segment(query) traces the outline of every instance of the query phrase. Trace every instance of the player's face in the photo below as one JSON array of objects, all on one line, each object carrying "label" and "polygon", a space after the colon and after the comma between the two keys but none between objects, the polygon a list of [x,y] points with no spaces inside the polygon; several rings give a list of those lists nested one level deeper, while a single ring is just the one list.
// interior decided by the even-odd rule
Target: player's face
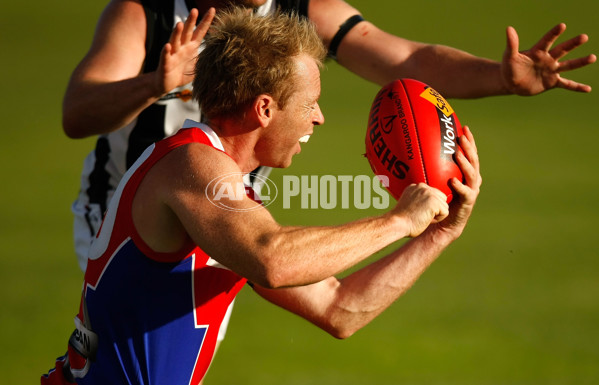
[{"label": "player's face", "polygon": [[269,128],[269,136],[262,147],[267,155],[267,163],[261,163],[273,167],[288,167],[291,163],[292,157],[301,151],[300,143],[306,143],[314,130],[314,126],[324,124],[324,118],[318,103],[321,91],[320,82],[320,72],[315,60],[308,56],[301,56],[296,60],[297,66],[296,78],[297,90],[291,95],[283,109],[276,109],[272,122]]}]

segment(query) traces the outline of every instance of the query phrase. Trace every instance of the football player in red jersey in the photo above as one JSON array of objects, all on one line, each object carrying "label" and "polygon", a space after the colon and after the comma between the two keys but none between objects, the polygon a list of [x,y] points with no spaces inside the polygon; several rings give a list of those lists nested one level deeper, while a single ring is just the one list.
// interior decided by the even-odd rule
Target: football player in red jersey
[{"label": "football player in red jersey", "polygon": [[[456,159],[465,176],[464,183],[454,178],[451,183],[456,195],[449,207],[444,193],[423,184],[409,186],[391,211],[338,226],[292,227],[279,225],[264,206],[247,196],[218,195],[218,190],[208,188],[214,180],[233,186],[243,183],[243,175],[259,166],[288,167],[306,140],[325,119],[318,103],[320,92],[320,66],[326,51],[312,24],[288,13],[261,17],[238,10],[224,13],[205,42],[206,46],[195,67],[194,94],[205,114],[204,123],[188,121],[176,134],[149,147],[130,168],[116,190],[100,230],[89,254],[82,298],[66,355],[57,362],[56,369],[41,378],[43,384],[71,383],[88,384],[149,383],[196,384],[201,381],[211,361],[225,313],[239,290],[247,281],[265,299],[308,320],[337,338],[347,338],[371,321],[403,294],[441,253],[462,234],[479,193],[481,181],[478,157],[473,137],[468,129],[460,144],[464,151]],[[335,276],[404,236],[414,238],[390,254],[339,280]]]}]

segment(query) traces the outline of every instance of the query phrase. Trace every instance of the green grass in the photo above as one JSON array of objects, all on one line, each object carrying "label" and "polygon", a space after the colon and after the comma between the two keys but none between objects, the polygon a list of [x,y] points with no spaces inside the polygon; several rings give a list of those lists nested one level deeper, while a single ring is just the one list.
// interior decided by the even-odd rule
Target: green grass
[{"label": "green grass", "polygon": [[[348,340],[337,341],[310,324],[263,301],[247,288],[239,295],[227,336],[206,379],[206,385],[231,384],[345,384],[599,384],[599,248],[596,241],[599,189],[599,125],[596,120],[599,103],[599,66],[595,65],[565,76],[593,85],[597,90],[587,96],[559,90],[531,98],[507,97],[450,101],[462,121],[472,126],[480,151],[484,184],[475,213],[465,234],[426,272],[414,287],[376,320]],[[62,135],[60,105],[69,74],[88,47],[96,20],[105,2],[58,2],[49,7],[45,4],[5,2],[0,5],[0,28],[4,137],[0,145],[2,185],[0,192],[0,370],[5,384],[33,384],[65,350],[79,298],[81,279],[72,249],[70,205],[76,195],[81,164],[94,140],[72,141]],[[549,28],[562,20],[568,24],[567,36],[586,32],[592,40],[579,54],[599,53],[599,30],[595,21],[599,7],[594,0],[560,3],[556,1],[450,2],[429,1],[409,2],[350,0],[365,16],[388,31],[412,39],[456,46],[478,55],[499,59],[504,47],[504,26],[514,25],[520,33],[522,47],[529,47]],[[280,183],[283,173],[349,175],[371,173],[362,152],[368,109],[378,87],[356,78],[332,62],[322,74],[323,88],[321,106],[327,118],[289,170],[273,172],[273,179]],[[275,217],[284,224],[334,224],[373,214],[377,210],[284,210],[278,201],[272,206]]]}]

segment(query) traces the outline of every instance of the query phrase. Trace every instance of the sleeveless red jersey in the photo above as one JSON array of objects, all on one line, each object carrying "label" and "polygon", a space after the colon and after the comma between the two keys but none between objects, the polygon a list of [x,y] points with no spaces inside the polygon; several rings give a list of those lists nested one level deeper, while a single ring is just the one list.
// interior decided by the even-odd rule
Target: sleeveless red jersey
[{"label": "sleeveless red jersey", "polygon": [[[201,128],[184,128],[174,135],[149,147],[126,174],[112,199],[100,231],[91,249],[85,279],[80,310],[76,318],[77,329],[71,338],[68,355],[70,370],[79,384],[198,384],[203,377],[213,357],[219,329],[228,308],[247,280],[212,259],[195,244],[178,253],[156,253],[145,244],[133,226],[131,211],[133,197],[145,175],[152,166],[172,149],[191,143],[202,143],[217,149],[223,147],[212,130],[204,125],[198,124]],[[46,375],[46,382],[53,373]]]}]

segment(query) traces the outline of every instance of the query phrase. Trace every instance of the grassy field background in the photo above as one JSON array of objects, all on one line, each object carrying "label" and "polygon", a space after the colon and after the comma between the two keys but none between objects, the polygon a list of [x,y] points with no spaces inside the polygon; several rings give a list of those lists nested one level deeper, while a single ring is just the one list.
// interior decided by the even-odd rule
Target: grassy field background
[{"label": "grassy field background", "polygon": [[[599,384],[599,252],[596,221],[599,214],[599,125],[596,120],[599,103],[599,68],[597,64],[566,76],[596,87],[592,94],[578,94],[557,90],[531,98],[513,96],[450,101],[463,123],[470,125],[478,141],[484,184],[476,211],[465,234],[425,273],[415,286],[383,315],[348,340],[337,341],[306,322],[268,304],[246,288],[238,298],[228,334],[206,379],[206,384],[289,384]],[[106,1],[79,2],[60,0],[54,3],[5,1],[0,4],[0,29],[3,136],[0,146],[0,365],[3,384],[32,384],[53,365],[53,359],[64,352],[78,302],[81,278],[72,249],[70,204],[75,198],[82,161],[95,142],[91,139],[74,142],[61,133],[61,100],[70,72],[88,49],[95,23]],[[406,38],[455,46],[480,56],[499,59],[505,46],[504,28],[511,24],[520,32],[521,46],[527,48],[558,21],[568,23],[567,37],[586,32],[592,40],[577,54],[599,53],[598,3],[594,0],[562,2],[551,0],[486,2],[474,1],[443,2],[427,0],[409,2],[350,0],[365,16],[386,30]],[[378,87],[357,78],[333,62],[322,72],[323,90],[321,105],[327,120],[287,172],[295,174],[370,175],[369,167],[362,155],[368,107]],[[273,203],[273,214],[284,224],[336,224],[376,212],[354,210],[287,210]],[[280,183],[284,171],[276,171],[272,178]]]}]

